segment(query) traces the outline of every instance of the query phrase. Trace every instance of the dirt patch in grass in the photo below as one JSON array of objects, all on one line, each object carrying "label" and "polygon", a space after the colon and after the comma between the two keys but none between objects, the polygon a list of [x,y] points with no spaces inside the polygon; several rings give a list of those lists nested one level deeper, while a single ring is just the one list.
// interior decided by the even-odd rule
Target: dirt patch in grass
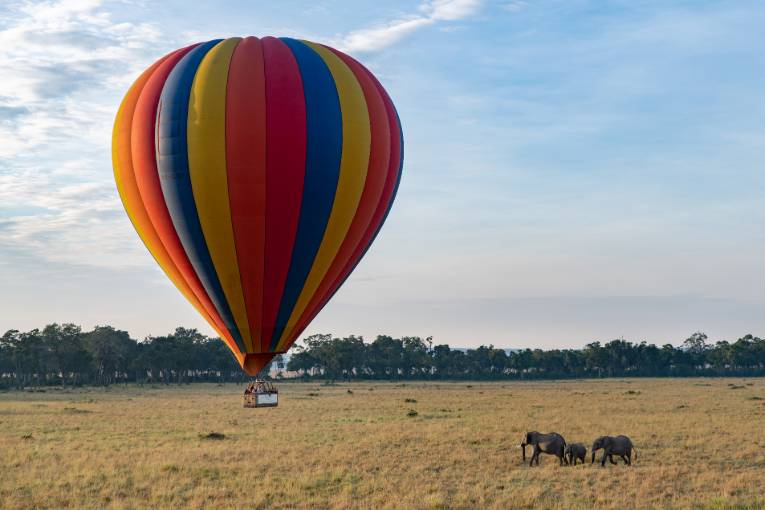
[{"label": "dirt patch in grass", "polygon": [[200,434],[200,439],[205,440],[223,440],[226,438],[225,434],[217,432],[210,432],[206,434]]},{"label": "dirt patch in grass", "polygon": [[63,412],[67,414],[88,414],[92,413],[92,411],[73,407],[65,407],[64,409],[63,407]]}]

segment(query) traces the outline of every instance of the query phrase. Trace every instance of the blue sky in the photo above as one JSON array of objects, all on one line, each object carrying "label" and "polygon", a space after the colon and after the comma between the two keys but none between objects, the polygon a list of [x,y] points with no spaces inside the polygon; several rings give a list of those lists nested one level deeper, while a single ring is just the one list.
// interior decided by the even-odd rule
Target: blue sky
[{"label": "blue sky", "polygon": [[747,333],[765,335],[765,64],[765,3],[758,1],[503,1],[457,0],[389,2],[333,1],[278,1],[181,2],[68,0],[48,2],[3,1],[0,5],[0,312],[0,331],[38,327],[53,321],[115,325],[139,337],[167,332],[182,324],[211,332],[155,266],[124,215],[110,173],[110,128],[121,96],[140,71],[169,50],[200,40],[233,35],[289,35],[327,43],[358,57],[376,73],[396,103],[405,130],[406,160],[399,196],[383,232],[358,269],[306,333],[421,335],[456,346],[577,347],[591,341],[618,338],[678,343],[698,329],[716,339],[734,339]]}]

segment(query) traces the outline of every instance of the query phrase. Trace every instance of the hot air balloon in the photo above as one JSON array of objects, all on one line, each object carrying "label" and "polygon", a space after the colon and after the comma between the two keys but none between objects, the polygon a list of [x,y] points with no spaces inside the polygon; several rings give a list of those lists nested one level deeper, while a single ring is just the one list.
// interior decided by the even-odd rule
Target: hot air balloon
[{"label": "hot air balloon", "polygon": [[191,45],[164,56],[143,72],[129,89],[116,115],[112,147],[114,174],[119,194],[133,226],[163,271],[227,345],[245,372],[255,376],[275,355],[286,351],[353,271],[377,235],[394,201],[402,170],[403,142],[400,121],[391,99],[373,74],[353,58],[325,45],[288,38],[233,37]]}]

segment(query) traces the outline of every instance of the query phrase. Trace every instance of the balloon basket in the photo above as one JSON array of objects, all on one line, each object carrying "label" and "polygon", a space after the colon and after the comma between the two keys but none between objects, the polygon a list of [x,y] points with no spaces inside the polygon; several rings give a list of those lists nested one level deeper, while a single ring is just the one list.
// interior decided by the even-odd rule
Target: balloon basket
[{"label": "balloon basket", "polygon": [[278,406],[278,391],[271,383],[264,383],[259,381],[257,390],[243,396],[243,407],[246,408],[274,407]]}]

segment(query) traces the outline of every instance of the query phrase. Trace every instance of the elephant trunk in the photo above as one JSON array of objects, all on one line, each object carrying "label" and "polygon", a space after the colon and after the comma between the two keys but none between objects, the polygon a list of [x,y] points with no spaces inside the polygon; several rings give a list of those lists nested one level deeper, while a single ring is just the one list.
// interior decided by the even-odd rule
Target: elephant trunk
[{"label": "elephant trunk", "polygon": [[596,451],[593,448],[591,460],[591,464],[595,462]]},{"label": "elephant trunk", "polygon": [[522,452],[522,460],[525,461],[526,459],[526,443],[523,443],[519,446],[521,446]]}]

